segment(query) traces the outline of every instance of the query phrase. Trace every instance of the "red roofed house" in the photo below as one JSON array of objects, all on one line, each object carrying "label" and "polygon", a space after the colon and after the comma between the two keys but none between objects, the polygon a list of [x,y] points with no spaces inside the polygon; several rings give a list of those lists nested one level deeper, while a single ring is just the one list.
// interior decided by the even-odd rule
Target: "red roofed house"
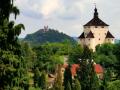
[{"label": "red roofed house", "polygon": [[104,70],[102,66],[99,64],[95,64],[94,67],[96,73],[99,79],[102,79],[103,77]]},{"label": "red roofed house", "polygon": [[[104,71],[101,65],[99,64],[94,64],[94,68],[97,75],[100,80],[101,78],[102,80]],[[77,73],[77,70],[80,66],[77,64],[72,64],[71,67],[71,72],[74,79],[74,75],[75,77]],[[62,70],[63,76],[64,74],[65,68],[69,67],[68,66],[68,64],[64,64]]]}]

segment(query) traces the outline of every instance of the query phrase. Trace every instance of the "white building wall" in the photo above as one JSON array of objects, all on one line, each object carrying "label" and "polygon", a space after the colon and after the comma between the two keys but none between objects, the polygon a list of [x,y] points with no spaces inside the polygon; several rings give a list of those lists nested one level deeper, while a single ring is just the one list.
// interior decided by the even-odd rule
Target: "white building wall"
[{"label": "white building wall", "polygon": [[106,40],[105,38],[105,43],[110,43],[114,44],[115,40],[114,38],[107,38]]},{"label": "white building wall", "polygon": [[81,41],[81,45],[86,45],[90,48],[94,50],[92,51],[95,51],[95,49],[98,44],[102,44],[107,42],[114,43],[114,39],[106,39],[106,36],[109,29],[108,30],[108,26],[96,26],[98,27],[94,26],[85,26],[84,28],[84,32],[85,36],[85,38],[90,31],[93,33],[94,37],[95,38],[86,38],[86,39]]}]

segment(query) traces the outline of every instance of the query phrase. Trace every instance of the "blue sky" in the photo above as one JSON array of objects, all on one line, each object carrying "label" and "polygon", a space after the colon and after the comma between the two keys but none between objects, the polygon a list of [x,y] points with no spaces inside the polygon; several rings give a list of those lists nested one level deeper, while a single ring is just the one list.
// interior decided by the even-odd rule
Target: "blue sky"
[{"label": "blue sky", "polygon": [[120,1],[118,0],[16,0],[15,3],[18,7],[20,9],[21,13],[18,17],[16,21],[18,23],[22,23],[25,25],[26,29],[25,32],[24,30],[20,36],[21,37],[25,37],[27,33],[28,34],[35,32],[40,29],[44,27],[44,25],[48,25],[50,27],[48,28],[53,28],[65,33],[71,36],[79,36],[83,30],[83,25],[89,21],[91,18],[92,20],[94,9],[94,4],[92,3],[96,2],[97,8],[98,8],[99,16],[103,21],[110,25],[109,29],[112,34],[118,39],[120,39],[120,9],[119,11],[120,5],[119,6]]}]

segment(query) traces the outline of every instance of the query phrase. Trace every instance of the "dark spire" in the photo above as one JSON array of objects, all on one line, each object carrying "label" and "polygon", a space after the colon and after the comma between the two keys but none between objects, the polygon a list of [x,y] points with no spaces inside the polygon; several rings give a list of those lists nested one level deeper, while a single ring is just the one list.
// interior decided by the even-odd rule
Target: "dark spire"
[{"label": "dark spire", "polygon": [[95,4],[94,15],[94,16],[92,20],[91,20],[86,24],[83,26],[110,26],[104,22],[99,18],[98,13],[96,6]]},{"label": "dark spire", "polygon": [[98,14],[96,6],[95,5],[94,14],[94,18],[98,18]]}]

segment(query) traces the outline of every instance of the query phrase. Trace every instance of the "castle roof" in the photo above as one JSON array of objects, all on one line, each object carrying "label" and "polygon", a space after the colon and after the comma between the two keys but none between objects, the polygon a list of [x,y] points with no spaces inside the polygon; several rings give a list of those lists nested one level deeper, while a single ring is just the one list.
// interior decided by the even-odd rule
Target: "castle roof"
[{"label": "castle roof", "polygon": [[84,33],[84,32],[77,38],[82,38],[80,39],[85,38]]},{"label": "castle roof", "polygon": [[87,36],[86,38],[94,38],[94,36],[92,32],[90,31]]},{"label": "castle roof", "polygon": [[108,30],[106,37],[107,38],[114,38],[114,37]]},{"label": "castle roof", "polygon": [[99,20],[97,9],[95,7],[94,12],[94,16],[92,20],[91,20],[86,24],[83,26],[110,26],[104,22],[100,19]]}]

